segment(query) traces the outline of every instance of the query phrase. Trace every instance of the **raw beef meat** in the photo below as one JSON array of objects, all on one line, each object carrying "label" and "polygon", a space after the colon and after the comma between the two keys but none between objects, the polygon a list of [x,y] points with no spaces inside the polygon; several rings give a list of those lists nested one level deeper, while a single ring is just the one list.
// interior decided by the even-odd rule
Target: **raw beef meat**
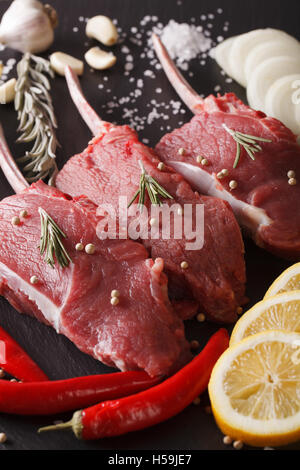
[{"label": "raw beef meat", "polygon": [[[156,147],[156,152],[162,160],[184,176],[194,188],[205,194],[222,198],[230,203],[241,225],[247,230],[258,245],[274,253],[284,257],[300,259],[300,181],[296,179],[300,174],[300,148],[293,133],[278,120],[268,117],[262,112],[253,110],[244,104],[232,93],[216,97],[211,95],[203,99],[190,87],[175,67],[168,54],[158,37],[154,35],[153,38],[156,51],[170,81],[183,100],[196,115],[190,122],[163,137]],[[261,148],[255,155],[254,162],[242,147],[237,168],[232,168],[236,157],[237,143],[228,130],[235,131],[251,136],[266,139],[271,142],[257,141]],[[204,166],[196,160],[199,155],[208,160],[208,165]],[[179,148],[185,148],[184,156],[178,153]],[[225,169],[227,174],[219,174]]]},{"label": "raw beef meat", "polygon": [[[186,250],[187,240],[171,238],[167,240],[161,238],[141,240],[154,259],[160,257],[164,259],[165,271],[169,278],[170,293],[185,308],[180,310],[185,318],[196,312],[181,300],[188,296],[198,302],[210,319],[220,322],[231,322],[235,320],[237,309],[244,300],[245,269],[243,255],[243,244],[239,228],[231,209],[227,203],[219,199],[202,196],[194,192],[183,177],[167,166],[161,172],[158,168],[159,160],[154,152],[139,141],[136,132],[127,126],[115,126],[102,121],[90,107],[83,96],[76,78],[69,68],[66,74],[73,99],[82,115],[96,137],[82,153],[71,158],[59,173],[56,179],[56,184],[59,189],[74,196],[84,194],[98,205],[109,203],[118,208],[119,196],[126,196],[128,202],[139,186],[141,171],[139,163],[141,161],[147,173],[153,177],[173,196],[174,200],[164,199],[164,203],[172,204],[175,202],[181,206],[191,204],[195,208],[197,204],[204,204],[204,244],[202,249]],[[148,218],[146,224],[146,233],[152,230]],[[187,269],[182,268],[181,263],[187,261]],[[151,203],[147,200],[148,209]]]},{"label": "raw beef meat", "polygon": [[[96,206],[85,197],[72,198],[40,181],[13,196],[5,198],[0,204],[0,292],[19,312],[31,314],[41,321],[54,327],[57,332],[65,335],[80,349],[107,364],[123,370],[143,369],[153,376],[169,374],[190,359],[189,344],[185,338],[183,324],[172,307],[167,294],[167,279],[163,272],[163,259],[149,260],[147,250],[140,244],[130,240],[100,240],[95,231],[100,218],[96,215]],[[44,209],[54,220],[67,237],[63,243],[72,261],[67,267],[63,268],[56,262],[53,268],[44,261],[39,249],[41,230],[39,208]],[[76,250],[76,243],[94,244],[95,252],[91,254]],[[111,305],[111,293],[115,288],[119,291],[119,304]],[[16,225],[11,221],[23,211],[27,210],[27,216],[20,219],[20,223]],[[1,162],[8,158],[2,152],[5,146],[1,141]],[[32,276],[36,276],[35,282],[31,281]]]}]

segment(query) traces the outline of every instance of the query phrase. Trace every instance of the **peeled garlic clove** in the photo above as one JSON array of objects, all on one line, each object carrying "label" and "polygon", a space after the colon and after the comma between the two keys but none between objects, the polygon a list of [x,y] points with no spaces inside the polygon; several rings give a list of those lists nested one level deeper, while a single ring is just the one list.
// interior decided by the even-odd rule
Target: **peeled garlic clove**
[{"label": "peeled garlic clove", "polygon": [[78,75],[82,75],[84,70],[84,63],[78,59],[73,57],[73,56],[66,54],[62,52],[56,52],[50,55],[50,63],[53,70],[58,74],[64,76],[65,74],[65,68],[67,65],[70,66],[73,71]]},{"label": "peeled garlic clove", "polygon": [[0,86],[0,103],[2,104],[6,104],[11,102],[14,100],[16,92],[15,89],[16,83],[16,79],[12,78]]},{"label": "peeled garlic clove", "polygon": [[118,38],[118,33],[116,28],[111,19],[107,17],[102,15],[98,15],[88,20],[86,27],[86,36],[96,39],[103,44],[107,46],[113,45],[117,42]]},{"label": "peeled garlic clove", "polygon": [[86,62],[93,68],[98,70],[102,70],[107,69],[113,66],[116,62],[116,56],[110,52],[107,52],[102,50],[98,47],[94,47],[90,49],[90,50],[86,52],[85,57]]}]

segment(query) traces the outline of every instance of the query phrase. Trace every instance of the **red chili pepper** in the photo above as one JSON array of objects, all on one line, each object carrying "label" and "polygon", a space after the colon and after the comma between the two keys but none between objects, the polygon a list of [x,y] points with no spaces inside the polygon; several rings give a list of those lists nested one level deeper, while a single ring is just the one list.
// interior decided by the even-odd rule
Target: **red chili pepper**
[{"label": "red chili pepper", "polygon": [[77,437],[87,440],[115,436],[142,429],[166,420],[179,413],[207,388],[208,383],[213,366],[219,357],[229,345],[229,337],[227,331],[222,328],[212,336],[199,355],[177,373],[163,382],[148,390],[117,400],[110,400],[74,413],[73,418],[69,422],[42,428],[39,431],[71,428]]},{"label": "red chili pepper", "polygon": [[24,382],[32,382],[45,381],[49,380],[45,373],[38,366],[21,347],[4,329],[0,327],[0,367],[11,375]]},{"label": "red chili pepper", "polygon": [[159,379],[149,377],[144,371],[130,371],[126,372],[119,372],[108,374],[86,376],[63,380],[43,382],[21,383],[5,381],[0,381],[0,412],[24,415],[41,415],[54,414],[72,410],[91,405],[103,400],[119,398],[144,390],[158,383]]}]

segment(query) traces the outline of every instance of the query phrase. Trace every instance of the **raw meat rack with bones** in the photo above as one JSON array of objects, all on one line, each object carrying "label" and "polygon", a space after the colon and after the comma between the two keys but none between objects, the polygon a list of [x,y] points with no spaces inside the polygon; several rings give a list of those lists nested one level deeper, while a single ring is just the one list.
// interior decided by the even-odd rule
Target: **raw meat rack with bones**
[{"label": "raw meat rack with bones", "polygon": [[[0,201],[0,295],[4,296],[17,311],[31,315],[67,337],[81,350],[108,365],[124,370],[143,369],[153,376],[168,375],[188,361],[191,356],[189,344],[185,338],[183,323],[170,303],[167,293],[167,278],[163,272],[163,259],[149,259],[147,250],[139,243],[129,240],[100,240],[97,235],[97,225],[100,219],[97,215],[97,206],[84,196],[72,197],[40,181],[29,186],[21,174],[10,153],[0,127],[0,163],[8,180],[17,193]],[[45,262],[40,252],[41,225],[40,212],[41,208],[51,217],[66,236],[62,242],[71,260],[67,267],[60,266],[56,256],[54,267]],[[93,251],[77,250],[78,242],[84,247],[92,245]],[[112,302],[112,292],[118,292],[117,302]]]},{"label": "raw meat rack with bones", "polygon": [[[259,246],[280,256],[300,260],[300,147],[294,134],[279,121],[247,106],[232,93],[216,96],[210,95],[204,100],[195,92],[176,68],[166,49],[157,35],[153,34],[154,48],[167,77],[181,98],[195,115],[190,122],[163,137],[155,148],[161,160],[183,175],[195,189],[205,194],[218,197],[229,202],[240,224]],[[184,155],[178,152],[179,147],[185,149]]]},{"label": "raw meat rack with bones", "polygon": [[[193,191],[185,179],[166,164],[161,170],[161,162],[153,150],[140,142],[135,131],[127,126],[117,126],[101,120],[85,99],[77,78],[70,68],[66,68],[66,77],[71,96],[81,115],[95,136],[85,151],[69,159],[57,176],[56,184],[59,189],[74,196],[84,194],[99,206],[110,203],[117,210],[119,206],[119,196],[126,197],[128,203],[139,186],[141,174],[140,163],[147,173],[152,177],[174,198],[161,200],[170,206],[175,203],[182,209],[186,203],[193,207],[193,219],[198,205],[204,206],[204,246],[193,250],[186,248],[187,240],[184,233],[181,239],[172,238],[173,225],[169,239],[164,239],[160,234],[156,239],[151,238],[150,214],[144,225],[145,232],[150,236],[139,238],[154,259],[158,257],[164,259],[165,271],[169,279],[169,292],[175,307],[184,319],[195,315],[198,304],[211,320],[219,322],[231,322],[236,319],[237,311],[244,301],[245,267],[243,255],[244,249],[241,234],[239,228],[229,204],[219,199],[203,196]],[[152,206],[146,193],[145,203],[149,213]]]}]

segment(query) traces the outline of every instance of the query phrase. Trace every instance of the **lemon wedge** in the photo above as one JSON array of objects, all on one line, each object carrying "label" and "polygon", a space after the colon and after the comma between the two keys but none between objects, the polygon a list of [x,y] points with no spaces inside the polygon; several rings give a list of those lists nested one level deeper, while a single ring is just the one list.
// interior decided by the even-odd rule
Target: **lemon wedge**
[{"label": "lemon wedge", "polygon": [[284,271],[272,284],[266,293],[265,298],[284,292],[296,290],[300,290],[300,263],[296,263]]},{"label": "lemon wedge", "polygon": [[216,422],[223,433],[236,440],[240,440],[247,444],[257,446],[276,446],[290,443],[300,440],[300,334],[278,330],[268,330],[246,338],[227,349],[218,360],[212,372],[208,388],[212,409]]},{"label": "lemon wedge", "polygon": [[247,337],[263,331],[270,330],[280,329],[288,331],[300,333],[300,290],[296,291],[286,292],[262,300],[255,305],[242,316],[235,325],[232,332],[230,340],[230,346]]}]

